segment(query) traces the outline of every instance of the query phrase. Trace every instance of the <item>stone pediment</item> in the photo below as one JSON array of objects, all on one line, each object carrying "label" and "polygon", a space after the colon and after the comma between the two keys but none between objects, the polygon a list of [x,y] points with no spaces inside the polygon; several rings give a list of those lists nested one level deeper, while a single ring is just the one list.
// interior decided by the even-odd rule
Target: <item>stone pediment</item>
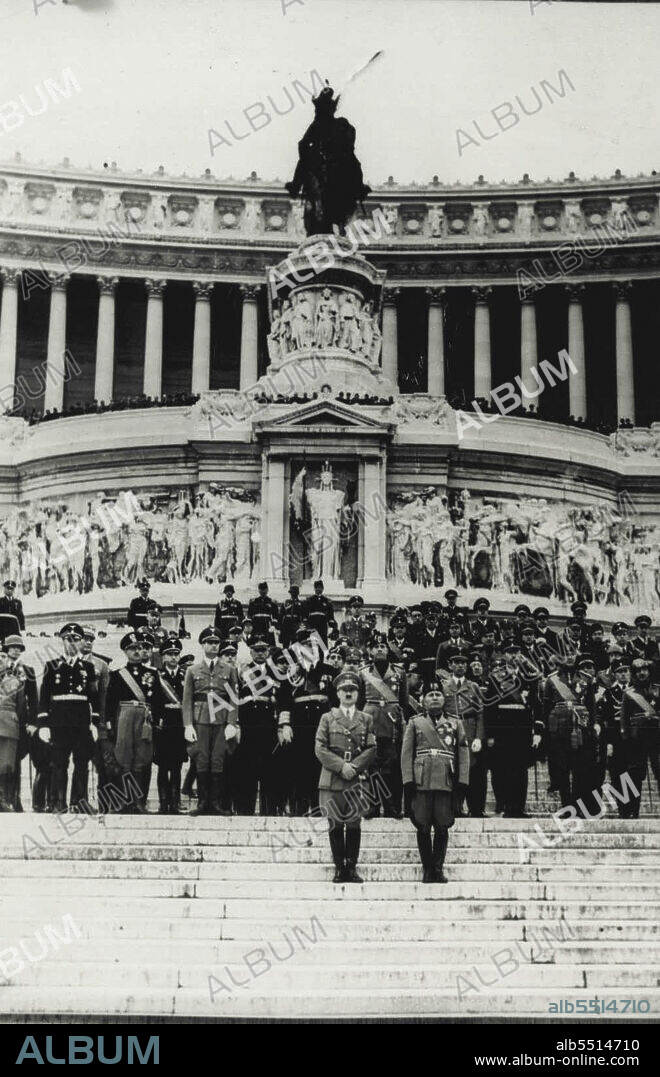
[{"label": "stone pediment", "polygon": [[355,435],[391,435],[395,429],[395,424],[388,420],[368,413],[364,409],[353,406],[344,405],[334,399],[316,401],[288,411],[282,415],[254,421],[253,426],[255,434],[280,435],[287,433],[301,433],[307,430],[311,433],[333,432],[342,429]]}]

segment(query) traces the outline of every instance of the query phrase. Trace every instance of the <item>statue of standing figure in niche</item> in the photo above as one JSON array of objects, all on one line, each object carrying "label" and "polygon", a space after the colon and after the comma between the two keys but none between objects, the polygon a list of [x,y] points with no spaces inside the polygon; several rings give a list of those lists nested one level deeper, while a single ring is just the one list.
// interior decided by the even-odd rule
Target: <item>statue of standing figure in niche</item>
[{"label": "statue of standing figure in niche", "polygon": [[310,513],[311,525],[307,535],[312,566],[313,579],[334,580],[340,579],[341,560],[341,526],[345,495],[344,491],[334,488],[333,472],[329,462],[325,461],[322,469],[318,488],[305,488],[304,481],[307,472],[303,466],[293,484],[289,500],[297,521],[301,524],[303,517],[303,504],[305,500]]},{"label": "statue of standing figure in niche", "polygon": [[284,186],[292,197],[302,196],[305,205],[304,222],[307,235],[332,234],[336,225],[341,235],[345,234],[345,228],[359,203],[363,202],[372,190],[364,184],[361,165],[354,152],[356,130],[346,119],[334,117],[340,98],[334,98],[332,88],[328,84],[313,100],[315,118],[298,144],[299,158],[293,180]]}]

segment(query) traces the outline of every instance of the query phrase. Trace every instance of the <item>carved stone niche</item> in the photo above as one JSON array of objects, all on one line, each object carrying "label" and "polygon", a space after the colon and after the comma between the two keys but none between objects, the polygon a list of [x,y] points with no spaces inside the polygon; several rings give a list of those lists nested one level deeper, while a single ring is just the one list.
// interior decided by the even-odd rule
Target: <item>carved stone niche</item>
[{"label": "carved stone niche", "polygon": [[447,226],[448,234],[455,236],[467,234],[468,230],[469,222],[473,214],[473,206],[471,202],[448,201],[445,205],[445,217],[447,221]]},{"label": "carved stone niche", "polygon": [[175,227],[190,227],[193,223],[199,202],[197,197],[193,195],[171,195],[168,199],[169,221]]},{"label": "carved stone niche", "polygon": [[559,228],[563,210],[563,204],[561,200],[541,200],[536,202],[535,207],[535,213],[541,229],[546,232],[555,231]]},{"label": "carved stone niche", "polygon": [[581,202],[581,210],[588,225],[592,227],[600,225],[604,223],[611,210],[611,201],[609,197],[602,196],[584,197]]},{"label": "carved stone niche", "polygon": [[504,234],[513,232],[518,210],[518,206],[516,202],[498,202],[490,202],[489,209],[490,215],[496,231]]},{"label": "carved stone niche", "polygon": [[221,230],[234,229],[238,228],[243,214],[245,210],[245,201],[240,198],[234,198],[220,197],[215,200],[214,204],[217,227]]},{"label": "carved stone niche", "polygon": [[120,196],[124,216],[137,224],[146,220],[147,215],[151,201],[151,194],[147,192],[135,191],[123,191]]},{"label": "carved stone niche", "polygon": [[24,189],[27,202],[27,206],[28,212],[38,215],[42,215],[48,212],[56,192],[56,188],[54,184],[34,182],[27,182]]},{"label": "carved stone niche", "polygon": [[402,222],[403,235],[415,235],[422,234],[428,210],[426,203],[405,203],[400,205],[399,215]]},{"label": "carved stone niche", "polygon": [[265,231],[285,232],[287,229],[289,216],[291,211],[291,205],[288,199],[268,199],[263,201],[262,206],[263,219],[265,223]]},{"label": "carved stone niche", "polygon": [[75,217],[84,221],[95,220],[99,215],[99,208],[103,198],[103,191],[96,187],[75,187],[72,193]]},{"label": "carved stone niche", "polygon": [[639,193],[630,195],[628,201],[629,209],[636,223],[644,227],[647,227],[654,224],[657,218],[657,211],[656,196],[652,194]]}]

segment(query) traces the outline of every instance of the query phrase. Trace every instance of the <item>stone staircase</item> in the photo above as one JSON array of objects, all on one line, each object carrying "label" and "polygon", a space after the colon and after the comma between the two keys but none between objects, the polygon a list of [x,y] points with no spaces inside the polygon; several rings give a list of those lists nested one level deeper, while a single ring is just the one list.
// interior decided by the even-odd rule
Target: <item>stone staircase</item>
[{"label": "stone staircase", "polygon": [[[629,1009],[625,1016],[648,1021],[660,1008],[660,818],[620,821],[613,814],[520,861],[518,835],[538,823],[552,841],[559,833],[550,818],[458,820],[452,832],[447,862],[448,885],[422,885],[413,828],[408,821],[371,820],[364,825],[360,869],[365,884],[332,886],[326,830],[300,819],[112,816],[104,819],[66,816],[70,837],[52,816],[27,814],[0,818],[0,962],[0,1020],[29,1022],[64,1014],[102,1019],[104,1014],[176,1020],[315,1018],[548,1018],[550,1002],[602,999],[648,1000],[649,1016]],[[67,941],[62,918],[70,916],[81,936]],[[49,923],[62,937],[43,931]]]}]

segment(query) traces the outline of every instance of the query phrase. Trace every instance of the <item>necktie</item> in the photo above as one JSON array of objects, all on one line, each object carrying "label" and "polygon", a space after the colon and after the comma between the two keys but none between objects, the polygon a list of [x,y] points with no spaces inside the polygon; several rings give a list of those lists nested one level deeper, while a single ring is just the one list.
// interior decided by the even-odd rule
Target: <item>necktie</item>
[{"label": "necktie", "polygon": [[211,660],[209,664],[210,673],[212,674],[214,667],[214,660]]}]

